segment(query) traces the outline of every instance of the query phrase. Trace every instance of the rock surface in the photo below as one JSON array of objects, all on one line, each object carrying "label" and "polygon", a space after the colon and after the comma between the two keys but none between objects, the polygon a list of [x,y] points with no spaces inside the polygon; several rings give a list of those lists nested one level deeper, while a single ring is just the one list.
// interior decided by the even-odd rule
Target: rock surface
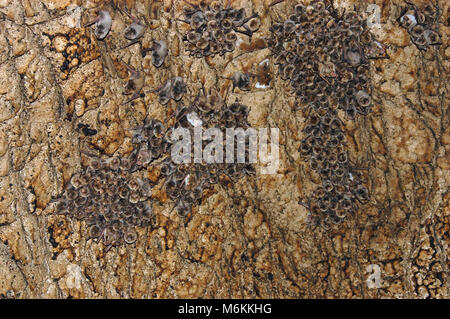
[{"label": "rock surface", "polygon": [[[351,159],[368,180],[371,199],[344,223],[325,231],[308,225],[306,208],[298,203],[310,194],[317,179],[298,151],[305,117],[294,110],[295,104],[287,83],[279,79],[263,40],[271,23],[290,14],[291,5],[288,1],[269,8],[269,0],[231,1],[233,6],[260,13],[261,26],[251,39],[243,34],[236,50],[223,56],[198,59],[187,55],[182,40],[186,25],[175,20],[182,17],[182,1],[112,1],[117,9],[109,8],[113,20],[112,29],[104,41],[97,41],[91,27],[83,28],[84,24],[95,17],[95,10],[102,7],[102,1],[22,1],[0,1],[0,296],[6,298],[378,298],[448,298],[450,286],[449,270],[450,228],[450,141],[448,79],[450,64],[448,1],[438,0],[441,14],[438,22],[443,44],[421,52],[410,40],[408,34],[396,21],[405,2],[376,0],[381,12],[381,24],[373,29],[378,39],[387,45],[390,58],[371,61],[374,108],[372,113],[353,122],[344,121]],[[253,127],[276,127],[280,129],[280,166],[277,175],[259,175],[239,180],[233,187],[216,185],[204,198],[202,205],[195,207],[189,219],[182,219],[172,210],[173,204],[157,186],[153,190],[155,225],[151,228],[138,228],[138,239],[134,244],[115,247],[106,252],[103,243],[88,238],[85,223],[53,214],[52,199],[60,195],[72,175],[88,161],[82,150],[95,150],[100,154],[126,156],[132,152],[131,129],[142,124],[147,116],[168,122],[176,106],[175,100],[163,106],[153,90],[173,76],[183,76],[188,87],[183,102],[188,103],[201,86],[217,88],[229,104],[237,99],[250,108],[248,120]],[[125,104],[124,88],[129,74],[121,60],[141,69],[145,76],[144,97]],[[128,46],[122,32],[131,20],[122,12],[126,6],[148,26],[139,44]],[[139,47],[150,48],[154,39],[168,42],[169,54],[161,68],[154,67],[150,54],[143,56]],[[232,81],[224,78],[240,71],[254,73],[257,78],[249,91],[231,90]],[[365,12],[365,3],[358,1],[334,1],[339,8],[356,6],[358,12]],[[149,167],[148,176],[151,180],[160,173]],[[95,129],[95,134],[85,134],[81,127]],[[415,0],[419,7],[429,2]]]}]

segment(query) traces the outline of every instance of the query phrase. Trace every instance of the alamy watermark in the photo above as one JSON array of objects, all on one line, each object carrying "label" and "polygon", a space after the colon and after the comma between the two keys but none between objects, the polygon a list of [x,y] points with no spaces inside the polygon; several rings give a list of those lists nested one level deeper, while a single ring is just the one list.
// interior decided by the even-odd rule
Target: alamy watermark
[{"label": "alamy watermark", "polygon": [[218,128],[208,128],[206,129],[201,126],[196,126],[192,129],[180,127],[175,129],[171,132],[171,138],[174,142],[171,151],[171,157],[173,162],[177,164],[186,163],[204,163],[208,164],[219,163],[241,163],[252,164],[260,162],[260,174],[276,174],[279,167],[279,128],[270,128],[270,143],[269,140],[269,129],[265,128],[253,129],[255,128],[227,128],[223,130]]},{"label": "alamy watermark", "polygon": [[[219,163],[243,163],[254,164],[260,162],[260,174],[276,174],[279,167],[279,128],[270,128],[270,143],[268,137],[268,133],[269,129],[265,128],[253,129],[255,128],[227,128],[223,130],[219,128],[202,128],[202,122],[196,114],[191,113],[188,119],[194,129],[180,127],[172,130],[171,138],[173,142],[171,153],[172,161],[177,164],[186,163],[204,163],[208,164]],[[369,15],[366,21],[368,28],[380,27],[380,7],[375,4],[369,4],[366,10]]]}]

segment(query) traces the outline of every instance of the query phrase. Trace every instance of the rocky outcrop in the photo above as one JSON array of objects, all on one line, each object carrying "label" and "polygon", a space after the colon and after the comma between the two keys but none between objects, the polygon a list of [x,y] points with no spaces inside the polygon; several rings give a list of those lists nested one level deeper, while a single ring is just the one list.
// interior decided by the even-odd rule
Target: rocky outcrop
[{"label": "rocky outcrop", "polygon": [[[0,294],[6,298],[292,298],[449,298],[448,262],[450,217],[449,172],[450,135],[448,105],[448,76],[450,53],[448,42],[447,1],[438,1],[438,17],[433,27],[441,36],[441,43],[424,48],[416,45],[405,27],[397,21],[409,6],[403,1],[375,1],[381,20],[370,29],[377,40],[387,46],[388,59],[370,60],[369,76],[373,108],[370,114],[350,120],[338,110],[350,160],[366,183],[370,198],[342,222],[327,229],[312,226],[308,219],[308,208],[301,205],[323,181],[299,150],[305,135],[306,115],[300,111],[289,83],[280,79],[267,43],[271,24],[291,16],[293,8],[289,1],[270,6],[271,1],[230,1],[232,8],[245,8],[248,17],[257,12],[261,25],[251,36],[237,33],[236,47],[230,52],[199,58],[185,50],[184,37],[191,27],[184,22],[183,1],[21,1],[0,1]],[[152,162],[139,172],[152,183],[151,201],[154,219],[149,227],[136,227],[136,241],[107,248],[103,241],[91,239],[86,221],[55,214],[55,199],[62,195],[73,175],[89,165],[91,157],[130,156],[135,148],[132,131],[151,118],[172,125],[178,105],[191,105],[202,88],[215,89],[228,106],[236,101],[248,107],[247,122],[254,128],[280,128],[280,165],[276,175],[263,175],[257,171],[228,183],[214,184],[203,193],[201,204],[193,206],[189,216],[179,216],[166,192],[158,163]],[[169,78],[183,77],[187,90],[179,103],[174,98],[162,105],[158,91]],[[95,19],[99,9],[108,10],[112,19],[111,30],[103,40],[97,39],[93,26],[84,26]],[[364,1],[333,1],[338,13],[354,8],[358,14],[369,16]],[[124,30],[134,22],[132,15],[146,28],[134,45],[124,35]],[[159,39],[167,43],[168,55],[158,68],[151,50]],[[131,91],[129,65],[144,79],[138,95]],[[236,72],[251,74],[249,88],[232,80]],[[424,11],[429,1],[415,0],[416,8]]]}]

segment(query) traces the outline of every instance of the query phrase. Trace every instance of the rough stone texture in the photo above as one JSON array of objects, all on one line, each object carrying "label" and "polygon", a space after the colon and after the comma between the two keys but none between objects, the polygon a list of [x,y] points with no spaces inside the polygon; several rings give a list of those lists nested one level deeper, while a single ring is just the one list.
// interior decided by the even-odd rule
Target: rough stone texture
[{"label": "rough stone texture", "polygon": [[[91,28],[81,27],[95,15],[94,11],[102,1],[0,1],[0,296],[7,298],[249,298],[253,297],[274,298],[448,298],[450,286],[448,253],[450,248],[450,199],[449,184],[450,140],[448,82],[450,59],[448,15],[449,2],[438,0],[441,12],[439,27],[443,45],[421,52],[411,43],[408,34],[396,21],[404,2],[376,0],[381,10],[381,27],[374,30],[379,40],[389,45],[390,60],[374,60],[372,64],[374,110],[368,117],[345,123],[352,161],[366,170],[371,200],[343,224],[327,231],[307,226],[307,210],[297,202],[309,195],[316,179],[298,152],[305,118],[294,110],[294,100],[285,82],[278,79],[262,39],[272,21],[288,14],[292,5],[288,1],[269,8],[269,0],[230,1],[233,6],[244,6],[261,14],[262,26],[250,42],[245,35],[234,53],[197,60],[185,53],[181,39],[185,26],[175,18],[181,17],[181,1],[113,1],[119,6],[127,6],[148,25],[142,41],[143,47],[150,47],[152,39],[167,39],[170,53],[163,66],[157,70],[152,64],[150,54],[142,58],[138,44],[122,49],[127,42],[122,33],[129,20],[117,10],[111,11],[113,27],[105,42],[96,41]],[[280,167],[277,175],[258,175],[241,180],[233,187],[216,186],[187,221],[177,216],[165,194],[154,189],[156,224],[155,229],[138,228],[139,238],[134,245],[117,247],[106,252],[102,243],[87,239],[85,226],[80,222],[52,214],[51,199],[61,193],[71,176],[86,159],[79,151],[94,148],[106,154],[128,155],[131,151],[130,128],[141,125],[146,115],[167,121],[175,108],[174,100],[163,108],[152,91],[173,75],[186,78],[188,93],[183,100],[186,104],[201,85],[218,88],[227,101],[239,100],[250,107],[249,122],[253,127],[280,127]],[[119,59],[141,69],[145,76],[144,97],[122,106],[127,73]],[[231,92],[231,81],[222,78],[243,70],[257,74],[260,84],[270,79],[270,87]],[[380,270],[381,281],[378,289],[367,284],[369,264]],[[357,6],[362,13],[367,5],[364,1],[333,1],[340,7]],[[97,135],[85,136],[77,125],[84,124],[97,131]],[[159,173],[149,168],[149,179]],[[415,0],[419,7],[429,1]]]}]

